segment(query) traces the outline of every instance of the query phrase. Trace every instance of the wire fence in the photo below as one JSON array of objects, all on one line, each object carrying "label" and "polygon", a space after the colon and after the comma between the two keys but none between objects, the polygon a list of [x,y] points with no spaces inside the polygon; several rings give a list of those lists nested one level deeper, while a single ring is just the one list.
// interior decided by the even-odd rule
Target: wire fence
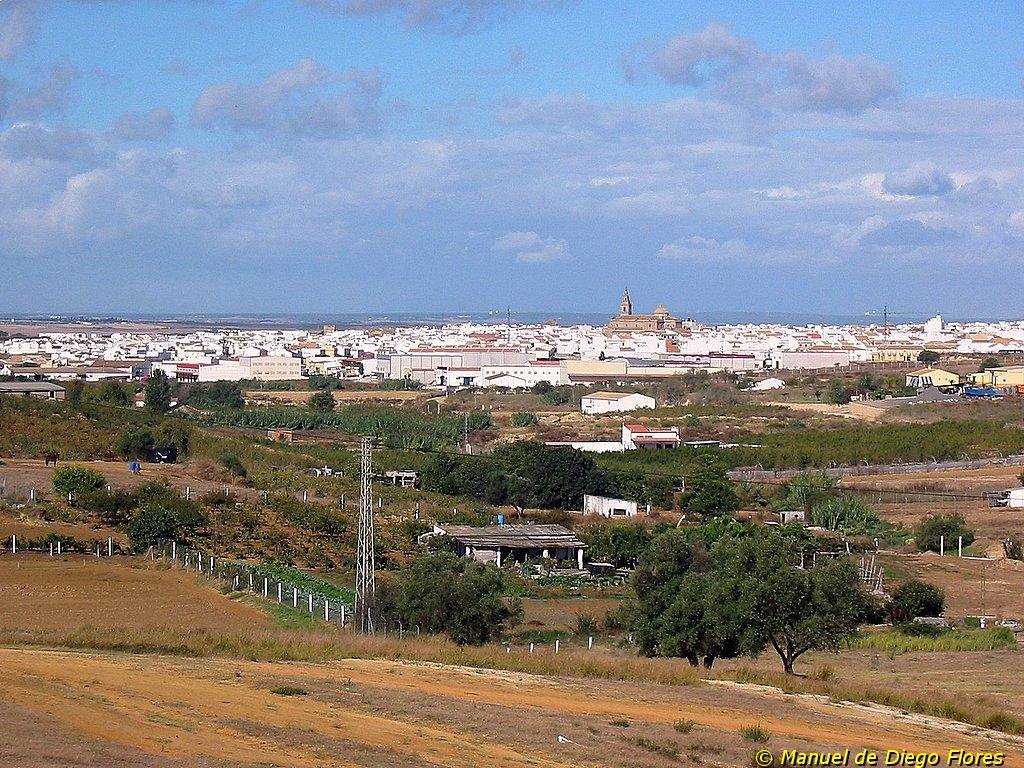
[{"label": "wire fence", "polygon": [[350,602],[300,582],[300,574],[291,580],[276,573],[271,573],[266,566],[255,565],[218,557],[212,553],[174,541],[160,540],[150,550],[151,557],[162,557],[185,570],[220,581],[230,589],[255,595],[274,603],[304,612],[327,623],[343,627],[351,625],[353,608]]},{"label": "wire fence", "polygon": [[968,459],[945,461],[917,462],[901,464],[865,464],[853,466],[835,466],[822,469],[812,468],[781,469],[741,468],[730,470],[729,475],[731,479],[748,481],[778,479],[791,479],[809,471],[821,471],[833,477],[845,477],[865,475],[912,474],[940,471],[980,469],[999,466],[1024,466],[1024,455],[1010,455],[997,458]]},{"label": "wire fence", "polygon": [[80,554],[93,555],[98,558],[130,554],[120,543],[111,537],[86,539],[82,540],[70,535],[51,533],[36,537],[19,536],[14,534],[0,541],[0,555],[33,552],[47,553],[51,556],[59,556],[67,554]]}]

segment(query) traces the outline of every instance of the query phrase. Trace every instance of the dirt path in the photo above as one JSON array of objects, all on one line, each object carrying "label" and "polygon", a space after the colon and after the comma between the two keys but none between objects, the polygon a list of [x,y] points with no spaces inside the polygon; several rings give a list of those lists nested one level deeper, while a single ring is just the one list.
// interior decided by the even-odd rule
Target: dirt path
[{"label": "dirt path", "polygon": [[[772,732],[772,748],[866,747],[942,752],[954,747],[1005,751],[1007,766],[1022,766],[1021,741],[880,708],[834,705],[820,698],[788,696],[773,690],[734,685],[687,687],[561,680],[519,674],[384,661],[353,660],[326,664],[267,664],[239,661],[0,649],[0,700],[58,723],[83,739],[196,765],[205,762],[286,766],[524,766],[547,768],[575,765],[677,765],[629,738],[635,734],[664,744],[677,739],[680,749],[710,754],[709,764],[748,765],[753,747],[738,736],[738,727],[758,723]],[[270,688],[285,683],[303,688],[308,696],[274,696]],[[686,717],[696,723],[691,737],[680,737],[670,725]],[[48,737],[42,731],[24,741],[23,749]],[[629,720],[630,730],[610,724],[610,718]]]}]

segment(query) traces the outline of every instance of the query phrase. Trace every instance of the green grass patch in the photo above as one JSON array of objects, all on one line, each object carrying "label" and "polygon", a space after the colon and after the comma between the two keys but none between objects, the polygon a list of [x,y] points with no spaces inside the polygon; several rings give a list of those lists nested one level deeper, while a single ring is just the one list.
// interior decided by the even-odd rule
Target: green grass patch
[{"label": "green grass patch", "polygon": [[287,685],[281,685],[283,686],[278,686],[271,689],[271,693],[283,696],[303,696],[308,695],[308,691],[299,687]]},{"label": "green grass patch", "polygon": [[989,651],[1016,648],[1017,644],[1013,632],[1006,628],[998,627],[986,629],[955,629],[946,631],[936,636],[911,636],[894,629],[865,632],[849,641],[849,647],[854,648],[898,653],[911,652]]},{"label": "green grass patch", "polygon": [[322,626],[322,622],[305,611],[294,608],[289,605],[270,603],[255,595],[241,594],[238,599],[243,602],[255,606],[269,615],[273,620],[276,627],[293,630],[314,629]]}]

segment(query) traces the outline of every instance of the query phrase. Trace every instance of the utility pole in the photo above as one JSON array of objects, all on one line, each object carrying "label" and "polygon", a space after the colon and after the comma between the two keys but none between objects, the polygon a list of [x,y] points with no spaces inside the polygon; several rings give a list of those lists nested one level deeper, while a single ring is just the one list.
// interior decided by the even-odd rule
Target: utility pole
[{"label": "utility pole", "polygon": [[512,330],[511,309],[509,305],[507,308],[508,341],[510,348],[512,345]]},{"label": "utility pole", "polygon": [[374,633],[372,612],[375,593],[375,564],[374,531],[372,507],[372,437],[364,436],[361,440],[360,494],[359,505],[357,559],[355,594],[355,612],[358,616],[359,631],[364,634]]}]

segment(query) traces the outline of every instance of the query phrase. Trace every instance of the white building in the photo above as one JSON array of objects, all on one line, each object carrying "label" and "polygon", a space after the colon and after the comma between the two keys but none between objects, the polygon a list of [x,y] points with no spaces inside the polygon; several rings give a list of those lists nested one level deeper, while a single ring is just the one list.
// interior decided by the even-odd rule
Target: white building
[{"label": "white building", "polygon": [[581,397],[581,413],[592,415],[597,414],[634,411],[641,409],[653,409],[657,406],[655,399],[646,395],[635,393],[622,393],[599,391]]},{"label": "white building", "polygon": [[585,494],[583,498],[583,515],[596,515],[609,518],[636,517],[638,513],[638,502],[594,495]]},{"label": "white building", "polygon": [[287,356],[261,356],[222,360],[212,365],[200,365],[198,369],[198,382],[255,380],[262,381],[274,381],[297,380],[302,378],[302,362],[300,358]]},{"label": "white building", "polygon": [[681,444],[678,427],[651,427],[640,424],[623,424],[621,436],[622,445],[624,450],[677,448]]}]

